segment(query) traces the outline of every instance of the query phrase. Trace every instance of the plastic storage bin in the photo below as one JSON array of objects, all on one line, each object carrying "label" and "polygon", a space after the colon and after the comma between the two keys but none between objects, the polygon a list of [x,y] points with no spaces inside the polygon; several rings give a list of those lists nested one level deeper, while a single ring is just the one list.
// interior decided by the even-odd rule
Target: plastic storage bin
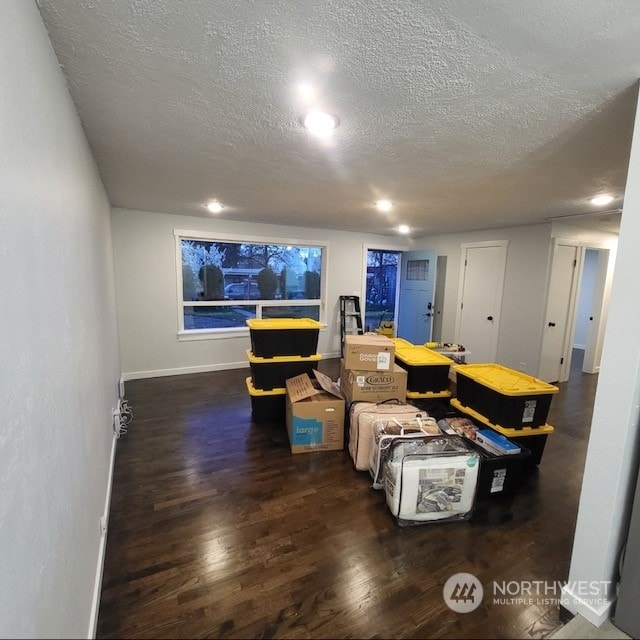
[{"label": "plastic storage bin", "polygon": [[450,366],[455,363],[450,358],[419,345],[412,345],[403,340],[396,340],[395,345],[395,362],[407,371],[408,375],[407,386],[407,391],[416,394],[431,394],[429,398],[448,390]]},{"label": "plastic storage bin", "polygon": [[521,449],[521,453],[499,456],[488,452],[471,440],[470,445],[480,454],[480,467],[476,499],[492,498],[511,495],[515,494],[534,468],[531,452],[518,442]]},{"label": "plastic storage bin", "polygon": [[262,358],[254,355],[251,350],[247,350],[247,358],[250,365],[252,384],[256,389],[269,390],[285,387],[286,380],[306,372],[311,376],[314,368],[317,368],[322,356],[318,354],[305,358],[298,356],[278,356],[271,358]]},{"label": "plastic storage bin", "polygon": [[451,406],[462,413],[467,415],[477,421],[494,429],[514,442],[530,451],[531,454],[530,465],[538,465],[541,461],[547,437],[555,431],[554,427],[548,424],[537,427],[527,427],[519,429],[505,428],[491,423],[486,417],[471,409],[462,405],[459,400],[454,398],[450,402]]},{"label": "plastic storage bin", "polygon": [[285,423],[286,413],[286,388],[278,388],[267,391],[255,388],[251,381],[251,377],[246,377],[246,386],[251,398],[252,410],[252,418],[255,423],[278,422]]},{"label": "plastic storage bin", "polygon": [[454,366],[457,380],[457,398],[462,405],[475,411],[483,416],[494,425],[510,429],[521,429],[527,427],[537,427],[545,424],[553,395],[558,392],[558,388],[528,375],[496,364],[461,364]]},{"label": "plastic storage bin", "polygon": [[250,330],[251,350],[256,357],[271,358],[279,356],[292,356],[309,357],[317,352],[318,336],[323,323],[307,318],[280,318],[276,319],[248,319],[246,322]]}]

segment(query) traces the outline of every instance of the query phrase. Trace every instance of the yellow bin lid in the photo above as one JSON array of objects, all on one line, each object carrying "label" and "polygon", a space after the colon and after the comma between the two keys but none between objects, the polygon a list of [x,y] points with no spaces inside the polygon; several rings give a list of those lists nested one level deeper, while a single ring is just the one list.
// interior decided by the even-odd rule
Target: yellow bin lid
[{"label": "yellow bin lid", "polygon": [[395,356],[404,363],[411,366],[440,365],[450,365],[455,362],[448,357],[434,351],[423,346],[415,345],[407,346],[396,346]]},{"label": "yellow bin lid", "polygon": [[246,323],[251,330],[274,330],[309,329],[319,329],[323,327],[323,324],[315,320],[308,318],[275,318],[273,319],[247,319]]},{"label": "yellow bin lid", "polygon": [[396,349],[403,347],[404,348],[416,346],[404,339],[400,338],[393,338],[394,346],[395,344]]},{"label": "yellow bin lid", "polygon": [[504,395],[515,396],[521,396],[537,394],[554,394],[560,391],[557,387],[521,372],[504,367],[494,363],[489,364],[460,364],[454,366],[454,371],[462,374],[487,387]]},{"label": "yellow bin lid", "polygon": [[445,390],[440,392],[417,392],[407,391],[406,394],[407,398],[414,399],[420,399],[443,398],[450,398],[452,394],[450,390]]},{"label": "yellow bin lid", "polygon": [[276,356],[267,358],[254,355],[251,349],[247,349],[246,351],[248,362],[255,364],[280,364],[290,362],[317,361],[321,360],[322,356],[321,354],[314,354],[308,357],[298,356]]},{"label": "yellow bin lid", "polygon": [[450,400],[451,406],[466,414],[475,420],[495,430],[508,438],[539,435],[547,435],[553,433],[555,430],[553,426],[548,424],[536,427],[524,427],[520,429],[502,427],[502,426],[491,423],[487,418],[476,411],[463,405],[456,397]]},{"label": "yellow bin lid", "polygon": [[250,376],[246,378],[246,383],[247,389],[250,395],[254,397],[261,397],[282,395],[286,394],[286,388],[277,388],[269,390],[265,390],[257,389],[253,386],[251,377]]}]

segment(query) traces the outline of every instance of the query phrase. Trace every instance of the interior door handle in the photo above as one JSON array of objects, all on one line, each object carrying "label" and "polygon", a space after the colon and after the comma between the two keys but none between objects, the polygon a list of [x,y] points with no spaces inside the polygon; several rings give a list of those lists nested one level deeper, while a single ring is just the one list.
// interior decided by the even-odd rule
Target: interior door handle
[{"label": "interior door handle", "polygon": [[493,316],[487,316],[487,320],[492,321],[493,321]]},{"label": "interior door handle", "polygon": [[555,327],[556,325],[556,323],[554,322],[549,322],[548,325],[550,327]]}]

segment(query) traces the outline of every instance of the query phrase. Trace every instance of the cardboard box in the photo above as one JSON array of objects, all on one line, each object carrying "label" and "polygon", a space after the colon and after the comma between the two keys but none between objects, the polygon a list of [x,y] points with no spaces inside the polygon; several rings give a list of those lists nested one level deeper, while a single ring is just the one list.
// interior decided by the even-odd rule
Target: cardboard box
[{"label": "cardboard box", "polygon": [[408,376],[406,370],[393,363],[391,371],[381,371],[351,370],[346,367],[346,359],[341,359],[340,387],[349,402],[361,401],[380,402],[391,399],[397,399],[402,402],[406,402],[407,384]]},{"label": "cardboard box", "polygon": [[292,454],[316,451],[341,450],[344,445],[345,402],[337,386],[329,377],[313,369],[315,384],[306,372],[286,380],[286,423]]},{"label": "cardboard box", "polygon": [[393,367],[395,354],[395,346],[393,341],[386,336],[373,334],[365,335],[346,335],[344,349],[345,369],[359,371],[391,371]]}]

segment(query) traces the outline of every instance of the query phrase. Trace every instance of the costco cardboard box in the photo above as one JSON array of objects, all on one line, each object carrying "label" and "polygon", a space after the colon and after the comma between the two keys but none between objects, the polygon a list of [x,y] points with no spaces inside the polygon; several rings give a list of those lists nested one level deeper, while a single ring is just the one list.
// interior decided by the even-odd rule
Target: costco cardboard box
[{"label": "costco cardboard box", "polygon": [[402,402],[406,402],[407,382],[408,376],[406,370],[393,363],[391,371],[375,371],[351,370],[346,367],[346,359],[341,359],[340,387],[349,402],[361,401],[374,402],[380,402],[392,399],[396,399]]},{"label": "costco cardboard box", "polygon": [[339,450],[343,448],[344,438],[345,402],[339,390],[329,377],[313,369],[315,384],[306,372],[286,380],[286,424],[292,453]]},{"label": "costco cardboard box", "polygon": [[395,352],[394,342],[386,336],[376,334],[366,335],[346,335],[344,349],[345,368],[349,370],[368,371],[393,371]]}]

